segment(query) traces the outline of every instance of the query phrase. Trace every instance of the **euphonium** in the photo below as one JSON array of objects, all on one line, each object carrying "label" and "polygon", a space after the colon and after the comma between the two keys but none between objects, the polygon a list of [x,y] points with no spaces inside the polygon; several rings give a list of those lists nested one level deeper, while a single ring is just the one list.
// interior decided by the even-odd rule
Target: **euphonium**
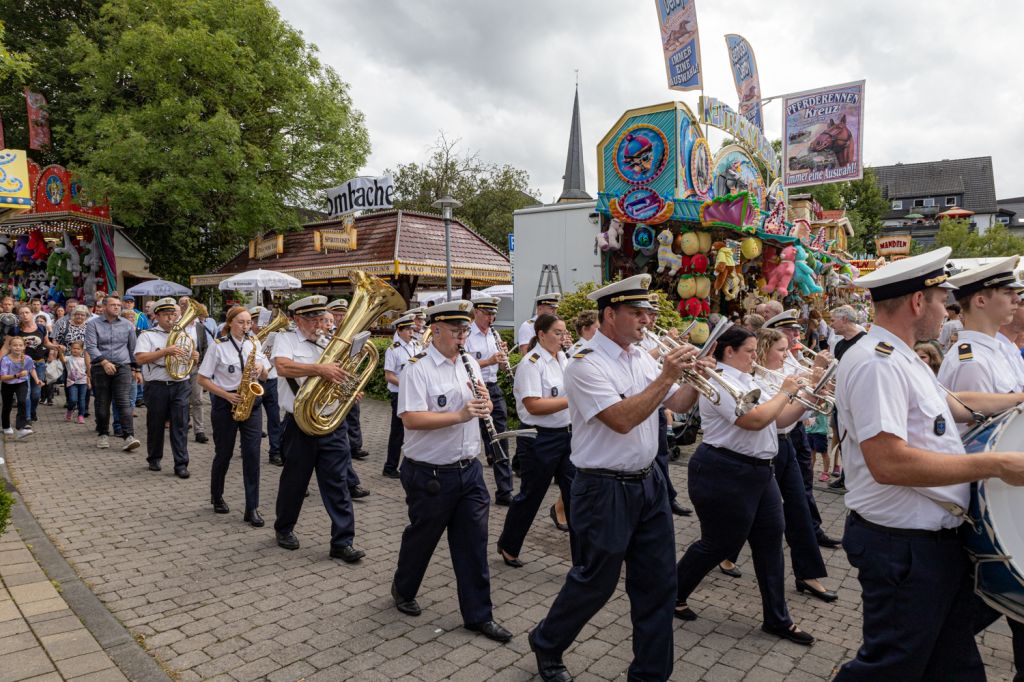
[{"label": "euphonium", "polygon": [[257,354],[259,350],[259,344],[254,336],[250,333],[245,336],[252,342],[252,348],[242,371],[241,381],[237,391],[240,401],[232,407],[232,417],[235,421],[244,422],[250,417],[256,399],[264,394],[264,390],[258,381],[261,373],[261,367],[257,360]]},{"label": "euphonium", "polygon": [[406,306],[400,294],[386,283],[361,271],[352,271],[350,277],[354,291],[347,315],[335,332],[320,358],[317,364],[337,364],[351,377],[342,383],[335,383],[320,377],[308,377],[295,397],[294,416],[296,423],[303,432],[311,436],[321,436],[331,433],[339,427],[373,373],[379,358],[377,349],[368,340],[354,357],[350,357],[350,350],[355,336],[364,331],[384,312],[391,310],[404,310]]},{"label": "euphonium", "polygon": [[196,344],[186,330],[198,316],[198,307],[190,297],[180,319],[175,322],[167,338],[167,347],[176,346],[186,352],[181,356],[168,355],[165,359],[165,369],[173,381],[182,380],[190,375],[195,366],[194,353],[196,349]]},{"label": "euphonium", "polygon": [[277,310],[266,326],[260,328],[255,334],[257,341],[262,344],[271,333],[284,329],[290,324],[289,318],[281,310]]}]

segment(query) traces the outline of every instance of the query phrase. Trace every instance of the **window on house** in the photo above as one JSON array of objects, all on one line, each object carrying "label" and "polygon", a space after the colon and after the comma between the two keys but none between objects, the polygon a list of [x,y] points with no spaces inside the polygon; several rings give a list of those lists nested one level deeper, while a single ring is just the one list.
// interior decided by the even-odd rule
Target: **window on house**
[{"label": "window on house", "polygon": [[956,197],[954,196],[949,196],[945,197],[945,206],[950,207],[955,206],[956,204]]},{"label": "window on house", "polygon": [[997,222],[1002,223],[1000,224],[1008,225],[1010,221],[1008,216],[997,216],[996,218]]},{"label": "window on house", "polygon": [[923,200],[924,202],[923,206],[926,207],[934,207],[935,205],[935,199],[933,198],[927,198]]},{"label": "window on house", "polygon": [[903,208],[903,204],[902,200],[894,200],[891,205],[891,209],[894,210],[900,210]]},{"label": "window on house", "polygon": [[924,204],[925,199],[915,199],[913,205],[915,208],[924,207],[925,203]]}]

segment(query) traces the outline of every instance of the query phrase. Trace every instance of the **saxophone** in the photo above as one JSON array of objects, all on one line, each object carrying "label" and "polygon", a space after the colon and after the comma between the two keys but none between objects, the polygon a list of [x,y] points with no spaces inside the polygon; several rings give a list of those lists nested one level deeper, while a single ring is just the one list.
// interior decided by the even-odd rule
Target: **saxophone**
[{"label": "saxophone", "polygon": [[167,337],[167,347],[176,346],[185,351],[185,355],[179,357],[168,355],[165,360],[165,368],[171,379],[177,381],[187,378],[191,373],[196,365],[192,355],[196,349],[195,343],[189,335],[186,330],[198,316],[198,307],[193,300],[189,297],[187,305],[180,319],[176,321]]},{"label": "saxophone", "polygon": [[259,343],[253,334],[249,333],[244,337],[249,339],[253,346],[242,371],[241,381],[236,394],[242,399],[232,408],[232,416],[235,421],[244,422],[250,417],[256,399],[264,394],[264,390],[259,381],[261,369],[256,357],[259,350]]}]

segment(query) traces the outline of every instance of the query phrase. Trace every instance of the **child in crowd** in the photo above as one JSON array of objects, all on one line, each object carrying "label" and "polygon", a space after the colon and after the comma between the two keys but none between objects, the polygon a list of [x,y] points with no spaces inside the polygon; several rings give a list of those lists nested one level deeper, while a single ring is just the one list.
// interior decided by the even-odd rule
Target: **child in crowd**
[{"label": "child in crowd", "polygon": [[78,412],[77,422],[83,425],[88,414],[88,392],[91,388],[91,380],[88,359],[84,352],[84,345],[82,341],[74,341],[70,344],[69,351],[70,355],[64,357],[67,370],[67,403],[69,407],[65,415],[65,421],[71,421],[76,407]]},{"label": "child in crowd", "polygon": [[[36,374],[34,362],[25,355],[25,340],[20,337],[11,337],[8,341],[8,353],[0,361],[0,404],[2,404],[2,427],[6,435],[15,435],[18,440],[32,434],[32,428],[28,425],[26,409],[29,399],[29,380],[41,384]],[[15,398],[17,399],[16,425],[17,431],[11,428],[10,415]]]},{"label": "child in crowd", "polygon": [[828,417],[817,412],[815,417],[805,420],[810,448],[812,452],[812,472],[814,463],[820,455],[823,462],[822,472],[819,476],[819,481],[826,482],[830,479],[829,472],[828,431]]}]

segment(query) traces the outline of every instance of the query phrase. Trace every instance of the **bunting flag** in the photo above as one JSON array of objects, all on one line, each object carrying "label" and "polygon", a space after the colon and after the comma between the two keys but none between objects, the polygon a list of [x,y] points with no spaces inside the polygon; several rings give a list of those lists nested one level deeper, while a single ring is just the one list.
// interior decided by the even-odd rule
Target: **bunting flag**
[{"label": "bunting flag", "polygon": [[26,86],[23,91],[26,99],[29,134],[29,148],[37,150],[41,150],[50,146],[51,140],[49,121],[49,114],[46,108],[47,104],[45,97],[39,93],[33,92]]},{"label": "bunting flag", "polygon": [[736,34],[726,34],[725,39],[727,44],[734,81],[739,101],[739,113],[756,126],[763,134],[764,130],[761,103],[761,92],[756,62],[752,49],[746,39]]},{"label": "bunting flag", "polygon": [[699,36],[695,6],[695,0],[655,0],[658,12],[669,88],[684,91],[702,89]]}]

